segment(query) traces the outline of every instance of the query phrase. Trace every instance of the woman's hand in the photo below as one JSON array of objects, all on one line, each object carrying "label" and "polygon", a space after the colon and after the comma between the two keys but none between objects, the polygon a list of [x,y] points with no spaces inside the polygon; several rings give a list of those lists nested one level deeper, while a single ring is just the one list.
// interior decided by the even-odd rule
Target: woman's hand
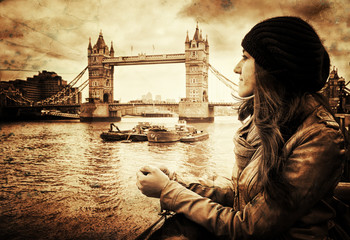
[{"label": "woman's hand", "polygon": [[170,181],[168,176],[163,173],[159,168],[149,166],[145,166],[139,169],[141,170],[137,173],[137,182],[136,184],[139,190],[145,195],[149,197],[161,198],[160,197],[162,189],[167,185],[167,183]]},{"label": "woman's hand", "polygon": [[163,165],[162,165],[160,166],[159,167],[159,168],[162,172],[168,176],[170,180],[174,180],[175,174],[176,173],[172,170],[171,170],[167,167]]}]

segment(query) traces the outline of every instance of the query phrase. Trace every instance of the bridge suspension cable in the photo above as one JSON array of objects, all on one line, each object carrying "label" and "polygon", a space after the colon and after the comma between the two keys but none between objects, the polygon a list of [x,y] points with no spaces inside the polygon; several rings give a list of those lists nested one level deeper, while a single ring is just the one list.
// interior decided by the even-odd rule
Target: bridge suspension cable
[{"label": "bridge suspension cable", "polygon": [[236,100],[243,101],[241,100],[246,100],[254,97],[254,95],[247,97],[242,97],[238,96],[238,84],[237,84],[223,75],[210,64],[208,63],[209,70],[214,74],[214,76],[227,86],[229,88],[233,91],[231,91],[231,96]]},{"label": "bridge suspension cable", "polygon": [[[12,101],[16,102],[20,104],[25,104],[33,102],[29,100],[24,97],[23,97],[22,93],[18,91],[12,92],[4,91],[0,91],[0,95],[3,94],[5,94],[6,98],[10,99]],[[11,96],[10,94],[11,92]]]},{"label": "bridge suspension cable", "polygon": [[348,93],[350,93],[350,89],[346,87],[343,89]]},{"label": "bridge suspension cable", "polygon": [[76,77],[66,86],[70,86],[73,87],[79,80],[84,74],[88,68],[88,66],[87,66],[82,70],[83,71],[79,73],[77,77]]},{"label": "bridge suspension cable", "polygon": [[57,99],[55,102],[54,100],[54,104],[64,102],[73,97],[77,95],[78,93],[82,92],[85,87],[88,86],[89,83],[89,79],[85,80],[78,88],[78,91],[72,92],[68,95],[63,97],[64,98]]},{"label": "bridge suspension cable", "polygon": [[8,99],[12,101],[22,105],[22,104],[26,105],[27,104],[33,105],[34,104],[55,104],[64,102],[81,92],[87,87],[89,83],[89,79],[85,80],[79,87],[76,88],[79,90],[71,92],[67,95],[67,91],[68,91],[73,88],[74,85],[79,81],[86,71],[88,67],[85,67],[82,72],[81,72],[68,84],[60,91],[53,95],[43,100],[42,100],[35,102],[23,96],[21,92],[17,89],[16,91],[12,91],[0,90],[0,94],[4,94]]},{"label": "bridge suspension cable", "polygon": [[57,98],[58,98],[62,95],[63,95],[70,89],[79,81],[86,71],[88,67],[85,67],[71,82],[60,91],[50,97],[47,98],[43,100],[37,102],[37,103],[44,102],[48,102],[53,101]]},{"label": "bridge suspension cable", "polygon": [[[60,91],[53,95],[43,100],[36,102],[37,104],[40,103],[48,103],[52,102],[54,103],[58,101],[55,99],[59,99],[63,94],[63,97],[66,93],[68,91],[73,88],[74,85],[79,81],[86,71],[88,67],[85,67],[75,78]],[[68,98],[64,97],[62,98],[66,99]],[[70,95],[69,93],[68,97]],[[62,102],[61,100],[60,102]]]}]

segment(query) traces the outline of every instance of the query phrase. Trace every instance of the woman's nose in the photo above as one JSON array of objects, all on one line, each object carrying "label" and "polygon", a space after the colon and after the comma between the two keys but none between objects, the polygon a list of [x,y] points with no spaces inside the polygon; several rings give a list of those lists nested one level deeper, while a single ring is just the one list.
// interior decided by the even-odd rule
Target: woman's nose
[{"label": "woman's nose", "polygon": [[239,74],[241,74],[241,60],[236,66],[234,69],[234,73]]}]

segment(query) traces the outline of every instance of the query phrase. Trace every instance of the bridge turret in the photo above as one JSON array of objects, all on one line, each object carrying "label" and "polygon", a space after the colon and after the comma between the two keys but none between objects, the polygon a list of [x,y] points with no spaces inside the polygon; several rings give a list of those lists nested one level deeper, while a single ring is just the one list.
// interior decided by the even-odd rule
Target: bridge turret
[{"label": "bridge turret", "polygon": [[186,76],[186,97],[187,101],[196,102],[208,102],[208,70],[209,48],[208,39],[203,39],[201,29],[200,31],[197,23],[196,29],[192,40],[190,41],[186,37],[185,48],[185,54]]},{"label": "bridge turret", "polygon": [[205,48],[206,46],[205,50],[209,53],[209,46],[208,39],[208,35],[206,35],[206,37],[205,44],[206,42]]},{"label": "bridge turret", "polygon": [[113,45],[113,41],[111,41],[110,55],[112,57],[114,57],[114,50]]},{"label": "bridge turret", "polygon": [[199,34],[198,21],[197,24],[195,32],[193,38],[193,40],[197,40],[195,41],[199,40]]},{"label": "bridge turret", "polygon": [[103,60],[113,57],[114,53],[113,44],[111,44],[111,51],[109,51],[108,47],[105,43],[101,30],[98,38],[96,43],[92,49],[91,54],[88,54],[89,86],[89,101],[103,102],[107,103],[109,102],[113,102],[113,66],[107,64],[103,64]]},{"label": "bridge turret", "polygon": [[91,54],[92,52],[91,38],[90,36],[89,40],[88,49],[88,54]]},{"label": "bridge turret", "polygon": [[186,50],[189,49],[190,45],[189,36],[188,35],[188,31],[187,31],[185,43],[185,48]]},{"label": "bridge turret", "polygon": [[212,106],[209,106],[208,97],[208,69],[209,49],[208,38],[204,39],[202,32],[199,28],[197,23],[195,31],[192,40],[189,40],[187,35],[185,46],[185,55],[186,77],[186,98],[181,100],[179,104],[179,119],[184,119],[187,121],[213,121],[214,117],[214,111]]}]

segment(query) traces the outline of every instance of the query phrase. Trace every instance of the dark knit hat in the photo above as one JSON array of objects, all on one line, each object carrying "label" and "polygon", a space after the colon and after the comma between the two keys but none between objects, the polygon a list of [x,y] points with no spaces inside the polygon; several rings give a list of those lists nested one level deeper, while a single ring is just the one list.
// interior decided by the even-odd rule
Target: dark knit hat
[{"label": "dark knit hat", "polygon": [[285,81],[286,85],[307,92],[314,92],[318,91],[324,86],[329,74],[330,62],[328,54],[314,29],[305,21],[297,17],[275,17],[259,23],[252,28],[247,34],[242,41],[242,46],[255,60],[258,65],[269,72],[281,81]]}]

